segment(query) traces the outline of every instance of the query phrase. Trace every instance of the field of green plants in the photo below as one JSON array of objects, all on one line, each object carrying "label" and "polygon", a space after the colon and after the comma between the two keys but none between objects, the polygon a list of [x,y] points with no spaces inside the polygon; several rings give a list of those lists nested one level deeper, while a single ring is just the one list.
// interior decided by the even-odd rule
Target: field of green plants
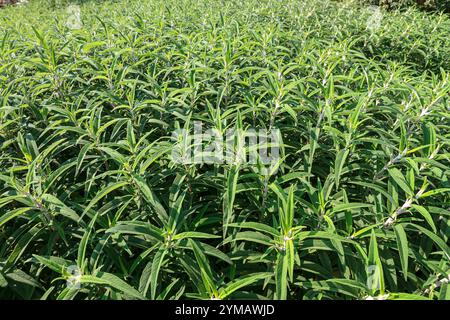
[{"label": "field of green plants", "polygon": [[[450,219],[450,15],[440,11],[429,12],[413,7],[392,10],[364,5],[361,1],[277,0],[150,0],[111,1],[30,0],[26,3],[0,9],[0,299],[293,299],[297,300],[410,299],[450,300]],[[268,172],[262,163],[182,163],[173,160],[175,129],[192,129],[196,121],[221,133],[229,129],[280,130],[280,158]]]}]

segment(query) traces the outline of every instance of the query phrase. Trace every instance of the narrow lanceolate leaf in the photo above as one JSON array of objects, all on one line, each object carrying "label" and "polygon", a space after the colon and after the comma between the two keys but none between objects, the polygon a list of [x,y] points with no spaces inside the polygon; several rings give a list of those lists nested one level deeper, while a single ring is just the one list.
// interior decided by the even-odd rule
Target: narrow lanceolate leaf
[{"label": "narrow lanceolate leaf", "polygon": [[341,178],[341,173],[347,157],[349,153],[349,149],[343,149],[339,151],[336,156],[335,165],[334,169],[335,177],[336,188],[338,189]]},{"label": "narrow lanceolate leaf", "polygon": [[220,238],[220,236],[218,236],[206,233],[198,232],[183,232],[173,236],[173,240],[179,240],[187,238],[200,238],[207,239]]},{"label": "narrow lanceolate leaf", "polygon": [[293,224],[295,206],[294,208],[294,186],[291,186],[289,189],[288,195],[285,207],[283,210],[284,215],[282,217],[281,221],[283,232],[286,236],[288,234],[291,229]]},{"label": "narrow lanceolate leaf", "polygon": [[309,238],[325,239],[330,240],[353,243],[353,241],[352,240],[334,233],[326,231],[301,231],[303,232],[299,232],[298,237],[299,240],[303,240]]},{"label": "narrow lanceolate leaf", "polygon": [[282,251],[278,253],[275,269],[275,273],[276,293],[276,299],[281,300],[287,300],[287,294],[288,284],[287,280],[288,264],[288,257],[286,252]]},{"label": "narrow lanceolate leaf", "polygon": [[72,209],[70,208],[60,200],[54,196],[50,194],[43,194],[41,197],[46,203],[54,205],[57,209],[57,212],[65,217],[66,217],[76,222],[78,222],[80,218],[76,212]]},{"label": "narrow lanceolate leaf", "polygon": [[426,156],[429,156],[435,151],[436,147],[436,132],[433,125],[429,123],[424,123],[422,127],[423,133],[423,142],[426,147],[424,150]]},{"label": "narrow lanceolate leaf", "polygon": [[354,280],[337,278],[339,279],[329,279],[325,280],[313,281],[309,280],[296,283],[294,283],[302,288],[313,290],[319,292],[334,292],[353,299],[358,299],[361,292],[364,292],[366,288],[359,282]]},{"label": "narrow lanceolate leaf", "polygon": [[384,294],[385,288],[384,278],[383,271],[383,266],[380,259],[378,247],[377,240],[374,230],[372,229],[370,241],[369,245],[369,249],[367,267],[367,272],[368,278],[367,280],[368,288],[373,294],[379,290],[380,294]]},{"label": "narrow lanceolate leaf", "polygon": [[14,265],[27,251],[27,248],[34,243],[41,233],[45,231],[45,227],[40,225],[36,225],[31,228],[24,234],[20,237],[11,253],[10,254],[4,265],[4,269],[8,269],[10,265]]},{"label": "narrow lanceolate leaf", "polygon": [[133,298],[142,300],[146,298],[143,296],[134,288],[118,277],[112,274],[104,272],[98,272],[94,275],[81,275],[79,280],[81,284],[82,283],[97,284],[107,286],[117,290]]},{"label": "narrow lanceolate leaf", "polygon": [[213,276],[213,274],[207,259],[203,252],[202,252],[201,248],[195,240],[189,239],[189,243],[194,253],[199,269],[203,283],[204,287],[207,288],[210,297],[218,298],[219,296]]},{"label": "narrow lanceolate leaf", "polygon": [[390,194],[381,186],[377,184],[367,182],[355,181],[350,181],[349,183],[358,185],[369,188],[375,191],[380,193],[385,197],[392,203],[394,203],[394,199],[393,199],[391,194]]},{"label": "narrow lanceolate leaf", "polygon": [[228,172],[227,182],[226,183],[224,199],[223,206],[224,210],[223,223],[223,235],[224,239],[227,234],[228,225],[233,222],[233,207],[235,199],[237,184],[238,179],[239,175],[239,165],[233,165]]},{"label": "narrow lanceolate leaf", "polygon": [[98,216],[98,212],[90,222],[82,238],[78,247],[77,264],[80,268],[83,272],[84,271],[85,263],[86,252],[89,240],[90,239],[93,228]]},{"label": "narrow lanceolate leaf", "polygon": [[416,224],[409,223],[407,224],[417,229],[431,239],[443,252],[447,258],[448,259],[450,259],[450,249],[448,245],[438,236],[432,232],[427,229],[420,226]]},{"label": "narrow lanceolate leaf", "polygon": [[335,213],[343,211],[352,210],[353,210],[366,207],[370,207],[373,205],[362,203],[343,203],[345,204],[340,204],[336,205],[332,208],[332,212]]},{"label": "narrow lanceolate leaf", "polygon": [[285,242],[286,250],[287,261],[288,267],[288,271],[289,281],[291,281],[292,282],[294,278],[294,270],[295,258],[295,254],[294,241],[292,240],[288,240]]},{"label": "narrow lanceolate leaf", "polygon": [[167,249],[165,247],[161,247],[156,253],[153,259],[153,261],[151,267],[150,284],[151,282],[151,299],[154,300],[156,296],[156,292],[158,285],[158,280],[160,272],[161,267],[163,263],[165,257],[167,253]]},{"label": "narrow lanceolate leaf", "polygon": [[259,232],[248,231],[244,231],[238,233],[234,236],[229,237],[224,240],[224,244],[236,241],[246,241],[258,243],[268,246],[272,246],[273,245],[272,240],[273,239]]},{"label": "narrow lanceolate leaf", "polygon": [[447,283],[442,283],[441,287],[439,291],[439,300],[450,300],[450,285]]},{"label": "narrow lanceolate leaf", "polygon": [[[42,290],[43,288],[39,281],[29,274],[20,269],[17,269],[12,272],[6,274],[6,277],[10,280],[11,280],[16,284],[20,284],[40,289]],[[0,287],[2,286],[1,283],[1,275],[0,278]]]},{"label": "narrow lanceolate leaf", "polygon": [[418,212],[419,212],[429,225],[436,234],[437,230],[437,229],[434,222],[432,217],[430,213],[423,207],[422,206],[413,204],[412,207]]},{"label": "narrow lanceolate leaf", "polygon": [[168,220],[168,215],[166,211],[155,194],[154,193],[149,187],[145,180],[141,177],[137,175],[133,175],[133,178],[140,191],[143,195],[146,201],[153,207],[161,221],[164,222]]},{"label": "narrow lanceolate leaf", "polygon": [[399,253],[400,260],[404,279],[405,279],[406,282],[408,278],[408,260],[409,250],[407,236],[402,225],[397,223],[394,227],[396,237],[397,241],[397,245]]},{"label": "narrow lanceolate leaf", "polygon": [[34,209],[35,208],[17,208],[19,209],[12,210],[0,216],[0,227],[7,222],[25,213]]},{"label": "narrow lanceolate leaf", "polygon": [[164,241],[163,232],[158,228],[149,223],[145,222],[137,221],[122,221],[117,223],[114,227],[111,228],[106,231],[107,233],[130,234],[140,235],[144,236],[148,236],[155,239],[157,241]]},{"label": "narrow lanceolate leaf", "polygon": [[78,175],[79,172],[82,166],[82,165],[87,153],[91,147],[93,145],[89,144],[85,144],[82,148],[78,155],[76,164],[76,168],[75,175]]},{"label": "narrow lanceolate leaf", "polygon": [[136,140],[134,130],[133,125],[131,121],[128,121],[127,126],[127,141],[131,149],[134,150],[136,144]]},{"label": "narrow lanceolate leaf", "polygon": [[445,194],[449,194],[450,192],[450,188],[439,188],[437,189],[431,190],[423,193],[423,194],[420,195],[420,198],[424,198],[435,195],[444,193]]},{"label": "narrow lanceolate leaf", "polygon": [[139,292],[144,296],[146,296],[151,283],[151,273],[152,261],[149,261],[145,266],[143,270],[142,271],[139,283]]},{"label": "narrow lanceolate leaf", "polygon": [[389,300],[431,300],[426,297],[415,294],[405,293],[390,293],[388,297]]},{"label": "narrow lanceolate leaf", "polygon": [[81,218],[97,203],[103,198],[115,190],[125,186],[129,183],[125,181],[120,181],[122,182],[115,183],[103,189],[90,201],[88,205],[85,209],[81,217]]},{"label": "narrow lanceolate leaf", "polygon": [[45,256],[33,255],[34,258],[40,263],[54,271],[58,273],[59,274],[63,274],[66,268],[70,265],[71,265],[71,262],[63,259],[59,257],[51,256]]},{"label": "narrow lanceolate leaf", "polygon": [[252,284],[261,280],[272,277],[272,273],[256,273],[258,274],[253,274],[249,276],[242,277],[231,282],[227,284],[227,286],[221,290],[220,289],[219,295],[220,299],[223,299],[227,297],[234,292],[244,287]]},{"label": "narrow lanceolate leaf", "polygon": [[242,222],[238,223],[233,223],[228,225],[229,227],[244,228],[252,229],[256,231],[259,231],[267,233],[273,236],[279,236],[280,232],[276,229],[270,226],[261,223],[255,222]]},{"label": "narrow lanceolate leaf", "polygon": [[5,288],[8,284],[8,283],[4,276],[0,273],[0,288]]},{"label": "narrow lanceolate leaf", "polygon": [[396,168],[392,168],[388,170],[389,172],[389,174],[395,182],[406,194],[410,196],[413,195],[413,192],[410,187],[405,178],[401,172],[401,171]]}]

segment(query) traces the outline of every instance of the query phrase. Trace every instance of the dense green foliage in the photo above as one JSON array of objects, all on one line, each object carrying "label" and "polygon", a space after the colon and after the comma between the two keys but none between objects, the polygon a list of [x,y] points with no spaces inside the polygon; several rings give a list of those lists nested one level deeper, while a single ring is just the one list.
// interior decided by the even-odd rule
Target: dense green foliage
[{"label": "dense green foliage", "polygon": [[369,4],[382,6],[391,9],[399,9],[417,6],[422,9],[429,10],[435,10],[439,11],[450,12],[450,0],[355,0],[365,4]]},{"label": "dense green foliage", "polygon": [[[449,276],[450,154],[450,58],[449,15],[412,10],[384,12],[378,28],[367,28],[372,12],[363,6],[332,1],[256,0],[149,0],[80,2],[82,29],[68,28],[67,1],[38,1],[0,10],[0,298],[53,299],[170,299],[186,298],[325,299],[363,299],[371,296],[392,299],[450,299],[450,290],[444,280]],[[189,128],[196,119],[222,131],[228,128],[279,128],[284,142],[277,174],[262,176],[257,167],[248,164],[180,165],[171,159],[172,133],[176,128]],[[74,268],[80,271],[79,286],[67,285],[66,280],[74,281]]]}]

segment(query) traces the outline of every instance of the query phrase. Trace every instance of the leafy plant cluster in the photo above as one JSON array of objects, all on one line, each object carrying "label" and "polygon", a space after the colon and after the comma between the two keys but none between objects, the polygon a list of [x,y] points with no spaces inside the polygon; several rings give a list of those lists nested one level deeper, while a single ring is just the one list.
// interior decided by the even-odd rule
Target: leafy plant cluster
[{"label": "leafy plant cluster", "polygon": [[[366,28],[371,12],[363,7],[330,1],[258,0],[158,0],[83,2],[80,7],[83,26],[79,29],[69,29],[65,5],[50,9],[47,1],[34,1],[22,6],[0,10],[0,299],[448,299],[450,190],[449,17],[443,14],[428,14],[413,10],[384,12],[379,29]],[[272,175],[263,175],[260,166],[243,163],[219,164],[179,164],[170,157],[175,143],[170,135],[178,128],[190,129],[196,120],[222,132],[231,128],[279,129],[283,140],[280,159]]]},{"label": "leafy plant cluster", "polygon": [[421,9],[429,10],[438,11],[450,12],[450,0],[356,0],[363,4],[368,4],[380,6],[385,8],[394,9],[402,9],[416,6]]}]

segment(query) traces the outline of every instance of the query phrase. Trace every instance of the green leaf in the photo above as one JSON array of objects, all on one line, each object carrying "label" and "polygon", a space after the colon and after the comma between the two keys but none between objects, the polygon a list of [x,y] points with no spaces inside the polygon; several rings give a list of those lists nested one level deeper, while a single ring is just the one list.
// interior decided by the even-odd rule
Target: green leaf
[{"label": "green leaf", "polygon": [[371,286],[369,289],[372,293],[373,296],[378,289],[379,289],[381,295],[383,295],[385,290],[383,271],[383,267],[379,256],[377,240],[374,230],[372,229],[371,233],[371,237],[369,246],[368,261],[368,269],[372,268],[375,270],[373,278],[374,281],[368,281]]},{"label": "green leaf", "polygon": [[124,281],[118,277],[112,274],[104,272],[98,272],[94,275],[81,275],[80,280],[79,278],[80,283],[100,284],[101,285],[108,286],[115,289],[120,291],[136,299],[143,300],[146,298],[140,294],[141,293],[132,287]]},{"label": "green leaf", "polygon": [[333,213],[335,213],[343,211],[352,210],[366,207],[370,207],[373,205],[362,203],[346,203],[342,204],[339,204],[334,206],[332,210]]},{"label": "green leaf", "polygon": [[66,268],[71,265],[74,264],[69,261],[66,260],[59,257],[51,256],[45,256],[33,255],[34,258],[40,263],[46,266],[52,270],[60,274],[63,274]]},{"label": "green leaf", "polygon": [[442,249],[448,260],[449,258],[450,260],[450,250],[448,246],[443,240],[433,233],[426,229],[418,225],[410,223],[406,224],[409,225],[417,229],[421,232],[423,233],[431,239],[438,247]]},{"label": "green leaf", "polygon": [[161,267],[163,263],[165,255],[167,254],[167,249],[164,247],[160,247],[160,248],[156,253],[153,259],[153,261],[151,267],[150,284],[151,282],[151,298],[153,301],[156,297],[156,291],[158,284],[158,279]]},{"label": "green leaf", "polygon": [[327,279],[329,280],[309,281],[311,280],[294,283],[304,289],[310,289],[316,292],[326,291],[331,292],[342,294],[351,298],[355,299],[359,299],[360,292],[364,292],[366,288],[362,284],[357,281],[349,279]]},{"label": "green leaf", "polygon": [[349,153],[349,149],[342,149],[337,153],[336,157],[334,170],[335,176],[336,189],[338,189],[341,176],[342,169],[345,163],[347,157]]},{"label": "green leaf", "polygon": [[423,136],[423,143],[426,147],[427,146],[424,150],[426,156],[429,156],[435,151],[436,147],[436,133],[434,127],[431,123],[424,123],[422,124]]},{"label": "green leaf", "polygon": [[85,144],[80,151],[77,157],[76,167],[75,176],[77,176],[80,170],[87,153],[88,152],[92,145],[90,144]]},{"label": "green leaf", "polygon": [[436,234],[437,230],[432,217],[428,211],[423,207],[419,205],[412,204],[412,207],[422,215],[427,222],[431,227],[434,233],[435,232]]},{"label": "green leaf", "polygon": [[25,213],[34,209],[35,208],[19,208],[10,211],[0,217],[0,227],[12,219]]},{"label": "green leaf", "polygon": [[91,209],[94,205],[109,194],[115,190],[125,186],[129,184],[127,183],[129,182],[123,181],[117,183],[109,185],[109,186],[103,189],[90,201],[88,206],[86,207],[81,216],[80,219]]},{"label": "green leaf", "polygon": [[85,231],[83,236],[80,242],[78,247],[77,264],[80,268],[83,273],[85,269],[85,261],[86,251],[89,239],[91,235],[93,228],[98,216],[98,212],[97,214],[93,217]]},{"label": "green leaf", "polygon": [[425,192],[419,197],[420,199],[435,195],[443,193],[450,193],[450,188],[440,188],[432,190]]},{"label": "green leaf", "polygon": [[189,239],[189,243],[194,253],[197,262],[200,269],[201,277],[203,281],[204,287],[208,289],[210,295],[215,297],[219,297],[219,294],[216,288],[215,281],[214,282],[212,271],[206,257],[203,253],[200,247],[195,240]]},{"label": "green leaf", "polygon": [[272,239],[269,237],[259,232],[247,231],[243,231],[245,232],[240,232],[235,235],[236,236],[226,238],[223,243],[224,244],[231,242],[238,241],[247,241],[254,242],[262,244],[269,246],[272,246]]},{"label": "green leaf", "polygon": [[142,193],[145,199],[155,210],[158,215],[159,219],[160,217],[161,222],[166,222],[169,218],[167,213],[157,197],[149,187],[143,178],[139,176],[133,174],[133,178],[136,184]]},{"label": "green leaf", "polygon": [[264,224],[256,222],[240,222],[238,223],[233,223],[228,225],[229,227],[253,229],[253,230],[265,232],[275,237],[280,235],[280,232],[274,228]]},{"label": "green leaf", "polygon": [[115,226],[105,231],[108,233],[129,234],[148,236],[158,241],[163,242],[164,238],[163,232],[158,228],[149,223],[145,222],[137,221],[120,221]]},{"label": "green leaf", "polygon": [[396,168],[390,168],[392,169],[388,169],[388,171],[390,175],[395,182],[407,195],[412,196],[413,194],[413,192],[410,187],[402,173]]},{"label": "green leaf", "polygon": [[53,205],[59,209],[58,213],[76,222],[78,222],[80,218],[77,213],[66,205],[60,200],[56,197],[50,194],[43,194],[41,197],[44,201]]},{"label": "green leaf", "polygon": [[408,275],[408,257],[409,253],[408,242],[406,234],[401,224],[395,224],[394,229],[397,241],[397,245],[399,253],[402,270],[405,281],[407,281]]},{"label": "green leaf", "polygon": [[233,222],[233,206],[235,198],[238,178],[239,176],[239,166],[233,165],[228,172],[227,182],[226,184],[224,200],[223,205],[224,214],[223,219],[223,237],[227,236],[227,229],[229,224]]},{"label": "green leaf", "polygon": [[431,300],[427,298],[426,297],[414,294],[406,293],[390,293],[388,297],[388,300]]},{"label": "green leaf", "polygon": [[227,284],[224,288],[220,290],[219,295],[220,299],[223,299],[229,296],[229,295],[243,287],[250,285],[258,281],[272,277],[272,273],[256,273],[258,274],[253,274],[249,276],[242,277],[231,282]]},{"label": "green leaf", "polygon": [[276,294],[275,299],[280,300],[287,300],[287,288],[288,284],[287,282],[288,262],[288,258],[286,252],[282,251],[277,254],[277,261],[275,267],[275,276],[276,290]]},{"label": "green leaf", "polygon": [[7,287],[8,283],[4,276],[0,273],[0,288],[4,288]]},{"label": "green leaf", "polygon": [[216,238],[220,238],[220,236],[218,236],[206,233],[200,232],[196,232],[190,231],[188,232],[183,232],[173,236],[173,240],[179,240],[187,238],[200,238],[209,239]]}]

